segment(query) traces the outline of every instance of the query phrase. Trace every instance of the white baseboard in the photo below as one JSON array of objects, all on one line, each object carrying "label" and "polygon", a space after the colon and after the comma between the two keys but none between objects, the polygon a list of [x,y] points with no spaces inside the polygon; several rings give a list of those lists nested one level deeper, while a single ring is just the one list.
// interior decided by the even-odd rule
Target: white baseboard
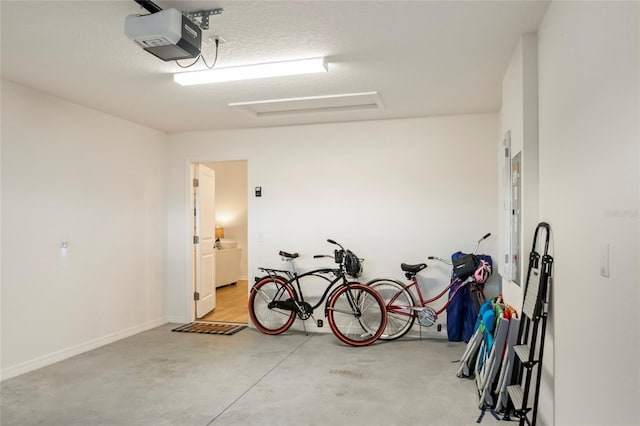
[{"label": "white baseboard", "polygon": [[159,326],[171,322],[167,317],[149,321],[142,324],[116,332],[64,349],[0,370],[0,381],[4,380],[35,370],[94,349],[119,340]]}]

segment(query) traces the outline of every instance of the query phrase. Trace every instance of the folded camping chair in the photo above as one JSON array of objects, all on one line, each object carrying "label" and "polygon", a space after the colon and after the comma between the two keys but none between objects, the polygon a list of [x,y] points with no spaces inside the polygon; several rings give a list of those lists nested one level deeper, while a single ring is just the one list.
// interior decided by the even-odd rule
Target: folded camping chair
[{"label": "folded camping chair", "polygon": [[[508,348],[508,337],[514,333],[514,328],[517,337],[518,331],[519,321],[512,317],[512,310],[505,308],[500,322],[496,331],[495,337],[493,358],[490,374],[487,378],[483,393],[484,399],[484,406],[488,408],[494,408],[498,395],[496,391],[497,383],[505,361],[506,351]],[[506,386],[505,391],[506,394]]]},{"label": "folded camping chair", "polygon": [[[505,312],[503,303],[495,303],[493,306],[495,313],[497,323],[493,334],[489,333],[485,333],[481,348],[481,354],[476,364],[476,385],[478,389],[480,414],[477,423],[481,422],[487,410],[499,421],[499,418],[493,409],[493,399],[492,390],[501,365],[509,327],[510,319],[509,311]],[[501,302],[501,296],[498,300]]]},{"label": "folded camping chair", "polygon": [[490,308],[483,315],[483,321],[482,338],[475,363],[474,368],[474,374],[477,383],[479,379],[478,375],[483,371],[484,365],[488,359],[494,343],[494,335],[500,314],[502,310],[501,306],[502,302],[502,296],[491,299]]},{"label": "folded camping chair", "polygon": [[464,353],[459,362],[459,368],[456,374],[459,378],[470,377],[472,366],[475,365],[476,358],[480,348],[485,330],[488,327],[493,328],[495,321],[494,314],[491,305],[491,300],[488,300],[480,307],[475,326],[474,332],[467,345]]},{"label": "folded camping chair", "polygon": [[503,312],[499,312],[497,324],[493,339],[493,344],[483,365],[481,365],[476,375],[476,382],[479,393],[479,408],[493,408],[493,400],[491,393],[495,379],[499,373],[509,328],[509,318],[505,317]]},{"label": "folded camping chair", "polygon": [[511,306],[507,305],[507,310],[511,311],[511,317],[506,349],[499,377],[498,383],[495,389],[496,398],[495,411],[501,413],[506,412],[509,399],[507,391],[507,386],[510,385],[515,362],[515,354],[514,345],[518,345],[518,336],[520,325],[520,320],[517,315],[517,312]]}]

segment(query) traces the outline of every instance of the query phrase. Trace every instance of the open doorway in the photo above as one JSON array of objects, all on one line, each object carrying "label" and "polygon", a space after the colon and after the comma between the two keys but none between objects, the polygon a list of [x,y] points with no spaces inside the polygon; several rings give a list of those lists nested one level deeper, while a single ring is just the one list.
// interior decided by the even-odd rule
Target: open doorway
[{"label": "open doorway", "polygon": [[215,229],[200,229],[194,223],[194,235],[208,231],[215,234],[215,247],[213,251],[213,276],[207,284],[215,293],[215,306],[210,312],[198,311],[196,299],[200,297],[198,290],[203,284],[196,281],[204,276],[197,271],[202,267],[198,263],[198,250],[194,248],[193,263],[195,282],[194,302],[197,321],[225,322],[246,324],[248,320],[247,300],[248,290],[248,263],[247,259],[248,237],[248,223],[247,160],[238,161],[208,162],[193,163],[193,169],[204,168],[212,170],[215,176],[213,194],[205,194],[214,199],[213,221],[203,221],[199,216],[197,191],[204,188],[194,188],[193,206],[196,223],[206,223]]}]

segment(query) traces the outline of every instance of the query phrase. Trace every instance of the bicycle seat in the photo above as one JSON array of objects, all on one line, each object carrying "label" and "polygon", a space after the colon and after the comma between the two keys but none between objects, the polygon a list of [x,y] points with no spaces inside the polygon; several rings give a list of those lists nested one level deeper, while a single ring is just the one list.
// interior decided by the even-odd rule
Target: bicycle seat
[{"label": "bicycle seat", "polygon": [[279,254],[281,256],[290,259],[294,259],[300,256],[299,255],[298,253],[289,253],[284,251],[280,251]]},{"label": "bicycle seat", "polygon": [[402,271],[411,273],[412,274],[416,274],[421,271],[428,267],[426,263],[414,264],[408,264],[402,263],[401,266]]}]

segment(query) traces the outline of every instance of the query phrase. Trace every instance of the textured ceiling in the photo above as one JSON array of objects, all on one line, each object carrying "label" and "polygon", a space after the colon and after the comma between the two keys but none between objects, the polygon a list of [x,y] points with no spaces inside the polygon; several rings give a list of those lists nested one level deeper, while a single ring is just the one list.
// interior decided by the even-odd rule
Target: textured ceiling
[{"label": "textured ceiling", "polygon": [[[225,12],[210,18],[210,28],[203,37],[219,35],[227,41],[219,50],[217,67],[319,56],[327,56],[329,63],[329,73],[183,87],[173,82],[172,73],[181,70],[174,62],[164,62],[145,52],[123,35],[125,16],[144,12],[134,1],[1,1],[0,5],[1,23],[1,65],[2,77],[138,123],[171,133],[180,131],[268,126],[323,122],[494,112],[500,108],[502,78],[520,34],[536,31],[548,5],[547,1],[471,2],[445,1],[155,1],[162,7],[190,11],[221,7]],[[265,117],[255,117],[227,105],[231,103],[377,91],[384,106],[383,110],[326,112]],[[214,52],[207,49],[204,54],[211,62]]]}]

